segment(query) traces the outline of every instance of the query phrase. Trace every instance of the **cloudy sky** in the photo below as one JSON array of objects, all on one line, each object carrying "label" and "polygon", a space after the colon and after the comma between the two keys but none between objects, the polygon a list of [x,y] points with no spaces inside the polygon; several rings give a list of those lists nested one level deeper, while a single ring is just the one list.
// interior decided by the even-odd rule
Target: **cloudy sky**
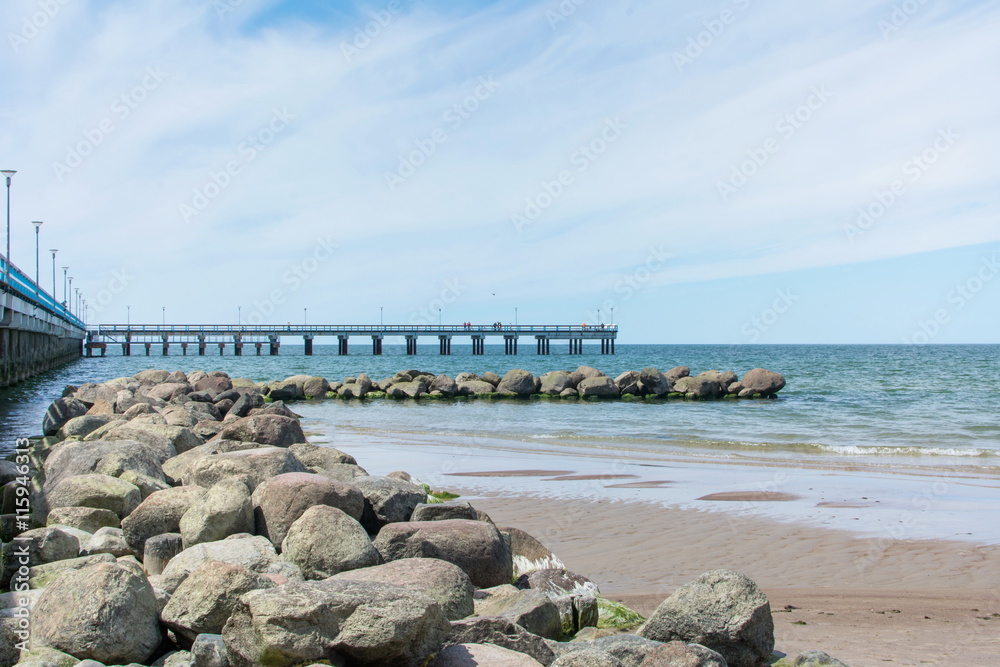
[{"label": "cloudy sky", "polygon": [[999,342],[1000,318],[1000,2],[719,0],[701,3],[666,0],[532,0],[460,3],[396,0],[360,4],[314,0],[11,0],[0,7],[5,56],[0,74],[0,168],[17,170],[12,187],[12,258],[23,269],[34,272],[33,220],[42,220],[42,284],[51,287],[51,247],[87,298],[92,323],[139,322],[170,322],[369,323],[410,323],[515,321],[530,323],[611,322],[621,325],[623,343]]}]

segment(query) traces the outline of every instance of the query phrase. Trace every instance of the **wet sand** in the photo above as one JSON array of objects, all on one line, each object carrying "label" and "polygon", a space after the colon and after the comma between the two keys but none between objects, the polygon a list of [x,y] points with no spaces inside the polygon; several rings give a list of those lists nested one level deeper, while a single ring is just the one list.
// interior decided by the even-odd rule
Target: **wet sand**
[{"label": "wet sand", "polygon": [[453,489],[499,523],[525,528],[553,550],[571,569],[592,578],[608,597],[621,600],[647,616],[671,591],[710,569],[738,569],[754,579],[766,592],[775,613],[776,649],[791,656],[808,649],[821,649],[855,667],[869,665],[1000,664],[1000,547],[945,540],[862,539],[847,531],[818,528],[757,517],[600,499],[586,500],[484,493],[457,487]]}]

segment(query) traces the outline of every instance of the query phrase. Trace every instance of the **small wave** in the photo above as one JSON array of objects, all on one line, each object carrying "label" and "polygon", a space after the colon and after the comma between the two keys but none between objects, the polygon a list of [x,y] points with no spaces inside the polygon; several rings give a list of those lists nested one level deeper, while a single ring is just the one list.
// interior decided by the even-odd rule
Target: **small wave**
[{"label": "small wave", "polygon": [[1000,452],[992,450],[973,448],[966,449],[956,448],[921,447],[911,446],[870,446],[848,445],[815,445],[820,449],[836,454],[851,455],[891,455],[924,456],[971,457],[996,457]]},{"label": "small wave", "polygon": [[563,436],[552,434],[537,434],[530,436],[533,439],[558,439]]}]

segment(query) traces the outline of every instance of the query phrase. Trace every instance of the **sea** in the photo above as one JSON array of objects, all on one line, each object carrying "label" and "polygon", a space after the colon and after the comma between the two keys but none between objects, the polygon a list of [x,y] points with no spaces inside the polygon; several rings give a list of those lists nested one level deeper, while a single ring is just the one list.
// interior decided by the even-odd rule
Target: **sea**
[{"label": "sea", "polygon": [[[318,400],[293,404],[312,440],[353,452],[374,475],[408,467],[440,484],[458,482],[487,492],[512,486],[531,493],[592,494],[596,486],[545,485],[529,475],[500,482],[486,477],[449,478],[453,473],[539,468],[661,482],[661,489],[600,489],[615,498],[691,505],[700,491],[776,490],[806,497],[809,503],[749,504],[740,509],[795,520],[819,506],[867,502],[880,489],[887,506],[916,505],[919,498],[934,500],[939,521],[922,521],[927,538],[963,534],[986,542],[1000,542],[1000,528],[984,530],[979,521],[958,526],[948,507],[967,519],[985,508],[1000,509],[1000,345],[620,345],[613,356],[587,349],[582,356],[559,350],[541,357],[530,351],[504,356],[502,346],[487,346],[485,356],[472,356],[471,347],[455,345],[452,356],[440,356],[431,344],[408,357],[403,346],[386,345],[381,357],[359,347],[340,357],[335,346],[316,346],[314,356],[305,356],[302,346],[282,345],[279,356],[219,356],[181,356],[176,348],[170,356],[122,356],[110,348],[106,357],[84,358],[0,392],[0,425],[4,451],[12,449],[15,439],[39,434],[45,409],[69,385],[104,381],[148,369],[225,371],[232,376],[267,382],[298,374],[319,375],[335,381],[364,372],[376,380],[410,369],[451,375],[522,368],[535,374],[587,365],[613,376],[628,370],[688,366],[693,374],[707,370],[734,370],[739,376],[758,367],[782,373],[788,383],[776,398],[752,400],[625,402],[546,400],[514,401],[356,401]],[[870,522],[852,525],[876,533],[884,527]],[[816,497],[817,485],[829,492]]]}]

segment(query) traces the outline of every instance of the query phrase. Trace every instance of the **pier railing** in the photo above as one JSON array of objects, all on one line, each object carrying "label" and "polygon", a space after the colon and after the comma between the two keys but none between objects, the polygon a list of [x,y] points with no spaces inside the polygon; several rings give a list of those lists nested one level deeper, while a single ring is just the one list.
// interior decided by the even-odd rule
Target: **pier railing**
[{"label": "pier railing", "polygon": [[10,263],[9,284],[7,280],[7,263],[5,258],[0,257],[0,287],[5,295],[10,294],[15,296],[31,305],[66,321],[73,326],[81,329],[85,328],[84,322],[79,318],[70,312],[66,306],[38,285],[14,264]]}]

